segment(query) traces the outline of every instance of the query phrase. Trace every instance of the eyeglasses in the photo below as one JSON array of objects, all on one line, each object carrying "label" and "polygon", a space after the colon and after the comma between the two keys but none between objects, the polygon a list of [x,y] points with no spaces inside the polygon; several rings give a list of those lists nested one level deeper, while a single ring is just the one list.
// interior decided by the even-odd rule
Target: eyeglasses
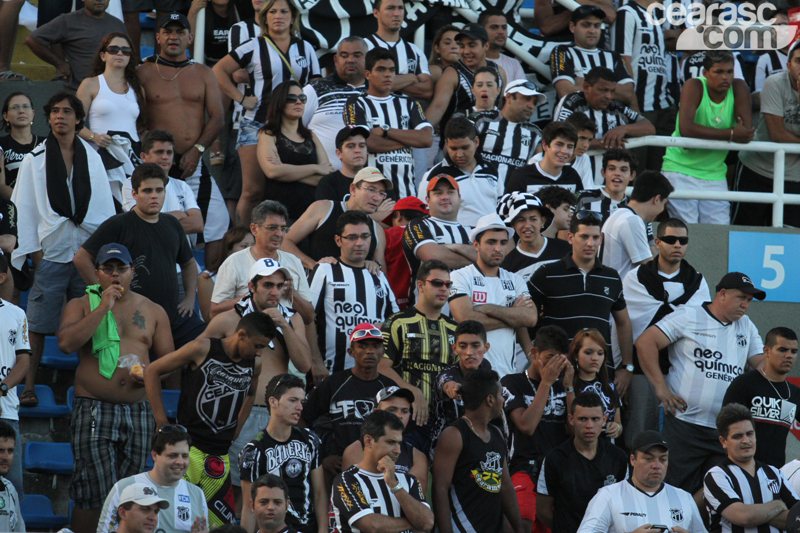
[{"label": "eyeglasses", "polygon": [[127,46],[119,46],[113,45],[106,48],[106,52],[112,55],[118,55],[121,51],[124,56],[131,56],[132,52],[132,48]]},{"label": "eyeglasses", "polygon": [[371,194],[376,195],[377,195],[381,198],[386,198],[387,194],[384,190],[380,190],[374,187],[358,187],[366,191]]},{"label": "eyeglasses", "polygon": [[687,245],[689,241],[688,236],[674,236],[666,236],[660,237],[657,239],[669,245],[674,245],[677,241],[682,245]]},{"label": "eyeglasses", "polygon": [[433,287],[438,288],[446,287],[448,289],[452,287],[453,283],[452,281],[446,281],[439,279],[424,279],[423,281],[430,283]]},{"label": "eyeglasses", "polygon": [[279,230],[283,233],[288,233],[290,227],[285,225],[278,225],[272,224],[274,225],[260,226],[265,230],[271,232],[275,232]]},{"label": "eyeglasses", "polygon": [[371,240],[372,236],[370,233],[360,234],[360,235],[356,234],[344,235],[340,238],[348,241],[355,243],[360,239],[366,241]]},{"label": "eyeglasses", "polygon": [[305,104],[307,101],[307,96],[304,94],[297,95],[295,94],[290,94],[286,96],[286,104],[291,104],[295,103],[299,100],[301,103]]},{"label": "eyeglasses", "polygon": [[575,217],[578,221],[582,222],[586,221],[593,222],[599,225],[603,223],[602,215],[598,212],[587,210],[580,210],[575,213]]},{"label": "eyeglasses", "polygon": [[32,109],[32,106],[31,106],[27,104],[24,104],[20,105],[14,105],[9,107],[8,109],[12,111],[18,111],[22,110],[27,111]]},{"label": "eyeglasses", "polygon": [[383,337],[381,331],[376,328],[368,328],[370,329],[365,329],[354,331],[351,337],[352,340],[356,340],[369,336]]},{"label": "eyeglasses", "polygon": [[167,424],[158,429],[158,433],[166,434],[181,433],[188,433],[187,429],[183,426],[178,424]]},{"label": "eyeglasses", "polygon": [[110,266],[104,265],[98,269],[107,275],[111,275],[116,272],[122,275],[127,273],[131,269],[131,265]]}]

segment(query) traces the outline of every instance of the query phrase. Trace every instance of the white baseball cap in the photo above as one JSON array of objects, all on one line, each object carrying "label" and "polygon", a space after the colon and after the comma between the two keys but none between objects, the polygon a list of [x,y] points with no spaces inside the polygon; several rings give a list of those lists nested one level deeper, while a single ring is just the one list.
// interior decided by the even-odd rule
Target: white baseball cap
[{"label": "white baseball cap", "polygon": [[248,279],[252,281],[257,276],[265,277],[273,274],[278,271],[282,271],[284,274],[287,280],[291,280],[291,274],[288,269],[284,267],[276,260],[269,258],[262,258],[257,260],[252,266],[250,270]]},{"label": "white baseball cap", "polygon": [[157,504],[160,509],[167,509],[169,506],[169,502],[158,495],[157,490],[153,487],[144,483],[133,483],[125,488],[120,495],[118,506],[131,502],[138,504],[142,506],[147,506]]},{"label": "white baseball cap", "polygon": [[518,93],[527,96],[532,96],[536,97],[536,103],[541,104],[547,101],[547,96],[538,91],[534,83],[526,79],[519,79],[508,83],[504,91],[504,95],[508,95],[514,93]]}]

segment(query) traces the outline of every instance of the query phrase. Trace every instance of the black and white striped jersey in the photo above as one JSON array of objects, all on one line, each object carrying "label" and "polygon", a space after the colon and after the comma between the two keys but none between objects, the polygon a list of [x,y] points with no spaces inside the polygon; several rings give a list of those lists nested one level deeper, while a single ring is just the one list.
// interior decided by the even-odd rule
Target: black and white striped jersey
[{"label": "black and white striped jersey", "polygon": [[[681,85],[690,79],[701,77],[703,69],[703,64],[705,57],[705,51],[698,51],[685,58],[682,63],[680,69],[680,79]],[[742,62],[740,53],[734,51],[734,77],[740,79],[745,80],[744,74],[742,68]]]},{"label": "black and white striped jersey", "polygon": [[710,531],[725,533],[781,533],[782,529],[773,526],[767,523],[746,528],[732,523],[722,515],[722,511],[732,503],[740,502],[746,505],[765,504],[781,499],[788,509],[798,502],[798,496],[776,467],[757,461],[755,475],[752,476],[726,457],[719,465],[709,470],[704,479],[704,494],[711,521]]},{"label": "black and white striped jersey", "polygon": [[497,168],[499,181],[497,186],[504,191],[507,177],[516,169],[526,165],[528,160],[534,155],[535,148],[541,142],[541,131],[537,126],[527,123],[526,124],[510,122],[500,114],[495,118],[484,117],[477,120],[476,125],[480,140],[479,153],[486,162],[494,164]]},{"label": "black and white striped jersey", "polygon": [[417,270],[422,262],[416,255],[420,247],[429,243],[434,243],[443,245],[452,244],[470,244],[469,233],[471,227],[466,227],[458,222],[447,221],[427,215],[422,217],[414,219],[408,223],[404,231],[402,244],[403,250],[410,267],[412,279],[416,279]]},{"label": "black and white striped jersey", "polygon": [[787,66],[788,56],[780,50],[768,50],[759,57],[756,67],[754,79],[754,84],[753,88],[754,92],[759,92],[763,89],[764,81],[772,74],[786,70]]},{"label": "black and white striped jersey", "polygon": [[346,354],[349,343],[349,337],[356,325],[363,322],[382,323],[399,310],[395,297],[385,276],[382,272],[376,275],[369,272],[366,268],[352,267],[340,260],[335,264],[321,263],[316,266],[310,275],[309,283],[312,296],[312,303],[315,307],[319,348],[328,369],[331,373],[353,367],[355,362]]},{"label": "black and white striped jersey", "polygon": [[[358,520],[371,514],[377,514],[388,517],[397,518],[404,518],[404,513],[395,495],[390,493],[389,488],[384,479],[383,473],[374,473],[359,469],[356,464],[337,475],[334,479],[331,500],[331,507],[334,514],[336,533],[358,533],[362,531],[355,525]],[[426,501],[423,490],[416,479],[410,474],[396,471],[397,481],[410,496],[429,507]]]},{"label": "black and white striped jersey", "polygon": [[604,67],[613,71],[616,75],[618,84],[633,83],[633,79],[626,69],[618,53],[597,48],[589,50],[573,45],[562,44],[556,47],[551,54],[550,63],[550,68],[554,83],[563,79],[575,84],[575,78],[585,78],[586,74],[594,67]]},{"label": "black and white striped jersey", "polygon": [[[344,126],[361,126],[370,129],[387,123],[391,129],[414,130],[433,127],[427,120],[420,104],[407,96],[392,94],[386,97],[379,97],[366,94],[360,96],[354,95],[348,98],[344,110]],[[395,189],[387,191],[394,199],[417,195],[414,172],[414,162],[411,148],[407,147],[402,149],[379,153],[369,153],[368,165],[378,168],[384,175],[392,180]]]},{"label": "black and white striped jersey", "polygon": [[632,74],[634,81],[639,108],[643,111],[650,111],[664,109],[675,105],[667,90],[670,75],[666,48],[664,42],[664,32],[661,26],[653,24],[648,17],[647,11],[635,2],[629,2],[619,9],[611,31],[612,49],[622,56],[631,57]]},{"label": "black and white striped jersey", "polygon": [[335,139],[338,132],[344,127],[343,112],[347,99],[352,96],[361,96],[366,90],[366,85],[354,86],[343,80],[335,72],[330,76],[315,80],[304,87],[303,92],[308,97],[303,117],[303,123],[314,132],[327,152],[328,159],[335,170],[341,169],[341,162],[335,153]]},{"label": "black and white striped jersey", "polygon": [[265,122],[269,98],[270,94],[277,85],[287,80],[296,79],[302,87],[313,78],[320,76],[320,69],[317,57],[312,45],[308,42],[297,38],[292,38],[286,59],[291,66],[291,71],[283,60],[281,55],[266,37],[260,37],[245,42],[230,52],[231,57],[243,68],[248,71],[250,78],[249,84],[253,89],[254,93],[259,99],[258,105],[252,110],[246,111],[244,117],[259,122]]},{"label": "black and white striped jersey", "polygon": [[365,41],[368,51],[378,47],[389,50],[392,54],[395,60],[396,74],[401,75],[410,73],[415,75],[424,74],[430,75],[430,73],[427,59],[422,51],[415,44],[408,42],[401,38],[396,42],[392,43],[385,41],[375,34],[365,37]]},{"label": "black and white striped jersey", "polygon": [[[232,26],[228,35],[228,51],[229,53],[245,42],[257,37],[260,33],[260,29],[257,23],[253,19],[249,19],[238,22]],[[233,101],[233,116],[232,121],[233,125],[233,129],[238,130],[244,108],[242,106],[240,102]],[[251,85],[244,83],[238,83],[237,88],[246,96],[254,96],[254,91]]]}]

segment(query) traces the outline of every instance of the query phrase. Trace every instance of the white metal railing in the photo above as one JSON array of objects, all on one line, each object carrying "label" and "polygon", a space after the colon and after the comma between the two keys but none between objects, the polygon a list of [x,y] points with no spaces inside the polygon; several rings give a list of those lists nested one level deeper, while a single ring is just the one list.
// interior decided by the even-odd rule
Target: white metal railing
[{"label": "white metal railing", "polygon": [[[785,205],[800,205],[800,194],[788,194],[784,193],[785,173],[785,160],[786,154],[800,155],[800,144],[754,141],[746,144],[693,138],[660,136],[647,136],[636,138],[628,138],[625,148],[629,149],[643,147],[678,147],[699,149],[749,151],[773,153],[774,160],[773,175],[773,193],[724,191],[675,190],[669,198],[682,199],[709,200],[772,204],[772,227],[783,227],[783,210]],[[603,151],[589,151],[589,155],[601,155]]]},{"label": "white metal railing", "polygon": [[196,18],[192,57],[194,60],[202,64],[205,64],[204,46],[205,46],[205,32],[206,8],[203,8],[198,11]]}]

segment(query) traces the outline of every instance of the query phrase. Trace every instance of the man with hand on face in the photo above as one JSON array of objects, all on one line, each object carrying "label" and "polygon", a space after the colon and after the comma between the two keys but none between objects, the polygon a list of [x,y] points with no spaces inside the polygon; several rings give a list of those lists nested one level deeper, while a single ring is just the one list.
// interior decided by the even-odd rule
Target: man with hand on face
[{"label": "man with hand on face", "polygon": [[720,464],[710,469],[704,478],[704,495],[711,521],[711,530],[726,533],[750,529],[774,533],[797,527],[787,521],[788,510],[798,503],[798,496],[777,468],[755,459],[757,442],[753,418],[748,408],[740,404],[732,403],[723,407],[715,419],[720,443],[728,456]]},{"label": "man with hand on face", "polygon": [[606,420],[603,401],[595,392],[582,392],[573,399],[570,408],[569,421],[574,438],[562,443],[547,453],[541,466],[536,491],[536,514],[541,523],[555,533],[568,533],[577,531],[589,502],[601,488],[627,479],[629,459],[623,450],[601,436]]},{"label": "man with hand on face", "polygon": [[125,488],[120,496],[118,505],[115,511],[118,518],[118,524],[116,533],[152,533],[159,524],[159,512],[167,509],[171,506],[168,501],[160,497],[155,489],[147,484],[135,483]]},{"label": "man with hand on face", "polygon": [[723,406],[732,403],[738,403],[748,408],[752,414],[754,426],[759,442],[754,459],[779,468],[783,467],[786,461],[785,452],[788,434],[795,420],[800,420],[798,409],[800,402],[800,387],[788,382],[786,378],[791,371],[797,358],[798,344],[796,332],[786,327],[775,327],[766,334],[764,347],[765,365],[759,369],[753,369],[733,379],[723,398]]},{"label": "man with hand on face", "polygon": [[7,477],[14,461],[21,461],[21,457],[15,458],[15,447],[18,437],[14,427],[0,420],[0,495],[5,503],[3,511],[0,515],[0,529],[4,531],[17,532],[25,532],[26,528],[20,506],[19,496],[11,481]]},{"label": "man with hand on face", "polygon": [[601,488],[589,503],[577,533],[668,533],[707,533],[703,520],[690,494],[664,482],[669,462],[669,446],[660,433],[653,431],[643,431],[636,437],[630,459],[632,470],[630,478]]},{"label": "man with hand on face", "polygon": [[280,477],[270,474],[266,474],[258,479],[252,486],[250,495],[251,501],[251,510],[258,528],[255,533],[296,533],[296,530],[286,524],[285,518],[288,512],[289,499],[288,488],[286,484]]},{"label": "man with hand on face", "polygon": [[200,533],[207,531],[208,511],[202,489],[182,479],[189,466],[189,451],[192,439],[181,425],[164,425],[153,437],[151,454],[153,461],[153,467],[150,471],[134,475],[120,480],[114,485],[106,498],[97,528],[97,533],[112,533],[120,525],[117,513],[123,491],[134,484],[142,484],[153,489],[170,504],[174,511],[161,514],[159,518],[159,531],[166,533],[179,533],[183,532]]},{"label": "man with hand on face", "polygon": [[[75,376],[75,400],[73,404],[71,442],[76,466],[70,485],[70,497],[76,501],[71,527],[76,531],[92,531],[96,529],[103,502],[116,481],[143,471],[151,444],[154,419],[143,385],[142,367],[149,367],[151,353],[159,358],[174,350],[166,313],[163,308],[130,289],[135,269],[128,249],[118,243],[111,243],[99,248],[95,272],[100,284],[87,286],[85,296],[69,301],[64,309],[58,335],[59,347],[64,353],[79,352],[79,364]],[[132,366],[119,366],[120,354],[132,354],[138,357],[138,362]],[[128,461],[115,461],[118,456],[126,456]]]},{"label": "man with hand on face", "polygon": [[363,446],[363,457],[359,463],[345,470],[334,479],[331,502],[337,530],[343,533],[352,533],[362,531],[430,531],[434,525],[434,515],[425,500],[424,490],[415,476],[397,471],[396,464],[401,450],[403,423],[398,417],[388,411],[374,410],[364,418],[360,439]]}]

